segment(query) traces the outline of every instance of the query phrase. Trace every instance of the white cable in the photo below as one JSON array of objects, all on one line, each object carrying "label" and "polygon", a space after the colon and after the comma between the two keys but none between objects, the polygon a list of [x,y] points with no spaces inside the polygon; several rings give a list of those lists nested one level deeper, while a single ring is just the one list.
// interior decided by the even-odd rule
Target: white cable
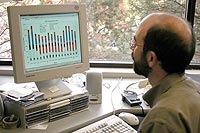
[{"label": "white cable", "polygon": [[122,76],[118,81],[118,82],[114,88],[113,89],[111,93],[111,102],[113,110],[113,115],[115,115],[115,109],[112,98],[112,95],[115,89],[118,88],[118,87],[120,84],[122,80]]}]

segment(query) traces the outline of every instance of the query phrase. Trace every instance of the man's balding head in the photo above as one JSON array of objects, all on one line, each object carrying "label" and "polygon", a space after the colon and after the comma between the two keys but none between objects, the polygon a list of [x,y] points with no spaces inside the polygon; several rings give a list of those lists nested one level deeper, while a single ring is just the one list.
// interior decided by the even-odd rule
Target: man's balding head
[{"label": "man's balding head", "polygon": [[144,18],[141,22],[141,23],[136,32],[135,38],[137,42],[138,43],[144,47],[143,50],[143,56],[145,57],[148,52],[149,51],[153,51],[157,57],[158,61],[159,61],[162,68],[168,73],[182,73],[186,70],[185,69],[192,59],[193,56],[195,51],[195,43],[196,43],[192,28],[188,22],[181,18],[167,13],[152,13]]},{"label": "man's balding head", "polygon": [[[187,40],[191,40],[192,33],[191,32],[191,27],[189,23],[183,19],[180,18],[174,15],[173,15],[166,13],[152,13],[144,18],[141,22],[139,29],[144,30],[144,33],[148,31],[151,28],[155,26],[160,27],[162,29],[166,29],[172,31],[177,34],[186,39]],[[146,35],[145,33],[144,36]]]}]

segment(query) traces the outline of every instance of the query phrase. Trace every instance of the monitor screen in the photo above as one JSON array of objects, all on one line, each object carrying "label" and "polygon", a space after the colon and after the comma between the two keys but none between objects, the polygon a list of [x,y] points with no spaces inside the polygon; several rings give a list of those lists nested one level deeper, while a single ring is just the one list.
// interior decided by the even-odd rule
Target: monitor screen
[{"label": "monitor screen", "polygon": [[69,94],[72,91],[62,82],[61,78],[70,76],[73,74],[83,72],[89,69],[88,45],[88,41],[86,19],[86,8],[84,4],[69,4],[65,5],[42,5],[20,6],[14,6],[8,7],[8,15],[10,34],[11,45],[13,66],[14,77],[15,83],[35,82],[39,90],[45,93],[45,98],[49,98],[56,97]]}]

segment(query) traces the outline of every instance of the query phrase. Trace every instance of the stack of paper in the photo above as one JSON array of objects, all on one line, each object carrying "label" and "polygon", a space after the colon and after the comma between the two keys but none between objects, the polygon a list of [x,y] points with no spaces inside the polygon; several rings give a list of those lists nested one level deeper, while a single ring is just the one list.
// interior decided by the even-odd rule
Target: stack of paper
[{"label": "stack of paper", "polygon": [[44,93],[40,92],[39,91],[35,83],[34,82],[28,83],[17,84],[15,83],[8,83],[10,82],[6,83],[0,86],[0,90],[1,94],[2,94],[8,98],[17,102],[20,104],[27,105],[29,105],[36,102],[40,100],[43,100],[44,98]]}]

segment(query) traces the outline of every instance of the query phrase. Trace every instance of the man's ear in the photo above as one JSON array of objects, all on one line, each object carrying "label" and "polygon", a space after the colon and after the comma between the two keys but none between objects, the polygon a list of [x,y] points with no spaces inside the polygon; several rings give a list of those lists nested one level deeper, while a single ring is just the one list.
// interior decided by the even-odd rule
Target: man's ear
[{"label": "man's ear", "polygon": [[157,57],[155,53],[156,52],[150,51],[149,50],[146,57],[149,67],[152,67],[158,62]]}]

